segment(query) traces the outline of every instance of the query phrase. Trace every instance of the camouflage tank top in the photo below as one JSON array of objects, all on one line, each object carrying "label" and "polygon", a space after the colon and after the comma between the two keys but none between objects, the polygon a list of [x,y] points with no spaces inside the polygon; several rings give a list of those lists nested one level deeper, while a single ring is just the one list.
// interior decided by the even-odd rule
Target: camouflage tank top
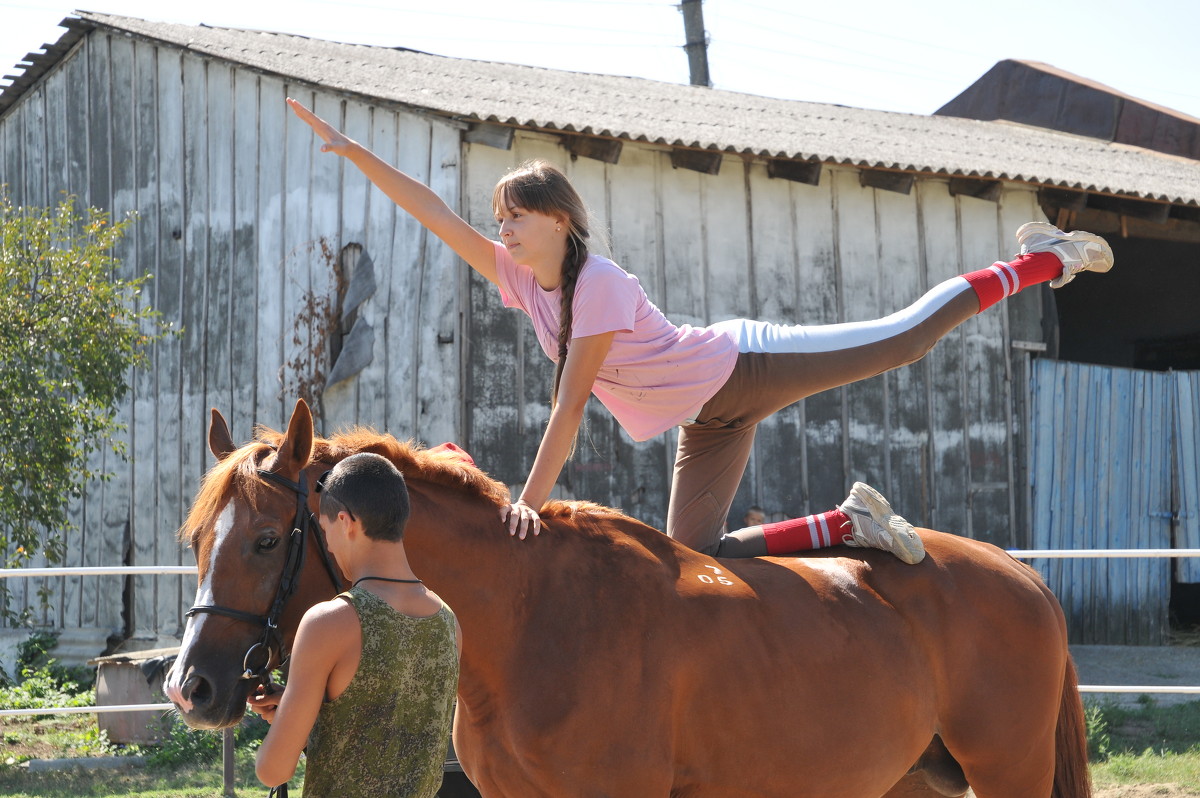
[{"label": "camouflage tank top", "polygon": [[343,594],[352,602],[362,624],[362,654],[358,669],[347,689],[335,700],[324,703],[308,739],[307,760],[303,794],[305,798],[351,798],[355,796],[421,798],[434,798],[440,786],[451,726],[458,675],[454,614],[446,606],[430,617],[416,618],[397,612],[383,600],[359,586]]}]

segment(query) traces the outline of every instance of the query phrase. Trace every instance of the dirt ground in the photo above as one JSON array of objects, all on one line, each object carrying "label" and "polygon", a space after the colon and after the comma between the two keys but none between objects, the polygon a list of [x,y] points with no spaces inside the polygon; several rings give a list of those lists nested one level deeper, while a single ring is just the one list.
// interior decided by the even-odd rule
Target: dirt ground
[{"label": "dirt ground", "polygon": [[[1200,687],[1200,646],[1140,646],[1080,645],[1071,647],[1081,687],[1090,686]],[[1085,692],[1083,699],[1107,701],[1125,705],[1136,705],[1141,694],[1150,695],[1159,706],[1200,700],[1200,693],[1156,693],[1148,691],[1144,693],[1132,692],[1113,693]]]}]

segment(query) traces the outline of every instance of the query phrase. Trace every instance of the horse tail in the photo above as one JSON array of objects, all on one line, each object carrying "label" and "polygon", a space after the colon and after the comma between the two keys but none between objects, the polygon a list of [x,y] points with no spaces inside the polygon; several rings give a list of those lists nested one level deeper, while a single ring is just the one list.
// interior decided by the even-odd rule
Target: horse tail
[{"label": "horse tail", "polygon": [[1088,753],[1085,716],[1082,702],[1078,689],[1078,675],[1072,659],[1068,653],[1055,738],[1055,768],[1052,798],[1092,798],[1090,775],[1088,769]]}]

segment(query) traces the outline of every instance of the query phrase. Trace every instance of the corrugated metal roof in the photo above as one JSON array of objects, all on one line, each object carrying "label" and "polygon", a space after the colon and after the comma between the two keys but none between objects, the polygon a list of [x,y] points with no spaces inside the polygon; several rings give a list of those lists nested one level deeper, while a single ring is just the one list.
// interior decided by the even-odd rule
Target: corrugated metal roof
[{"label": "corrugated metal roof", "polygon": [[[288,34],[165,23],[80,11],[62,24],[125,32],[306,83],[433,111],[457,118],[736,153],[857,165],[866,167],[1007,180],[1192,205],[1200,204],[1200,162],[1099,140],[1010,123],[905,114],[772,98],[650,80],[445,57],[409,50],[331,42]],[[0,95],[0,113],[15,100],[13,86]]]}]

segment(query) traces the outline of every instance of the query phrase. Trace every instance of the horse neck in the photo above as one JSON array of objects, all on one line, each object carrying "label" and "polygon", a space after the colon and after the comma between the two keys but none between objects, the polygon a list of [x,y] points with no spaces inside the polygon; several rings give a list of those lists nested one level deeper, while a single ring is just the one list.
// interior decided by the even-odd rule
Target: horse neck
[{"label": "horse neck", "polygon": [[442,486],[410,480],[408,484],[410,499],[410,515],[404,537],[406,554],[413,571],[432,590],[448,603],[464,627],[507,624],[517,602],[504,600],[524,578],[527,571],[513,554],[513,541],[500,521],[497,507],[489,501]]}]

